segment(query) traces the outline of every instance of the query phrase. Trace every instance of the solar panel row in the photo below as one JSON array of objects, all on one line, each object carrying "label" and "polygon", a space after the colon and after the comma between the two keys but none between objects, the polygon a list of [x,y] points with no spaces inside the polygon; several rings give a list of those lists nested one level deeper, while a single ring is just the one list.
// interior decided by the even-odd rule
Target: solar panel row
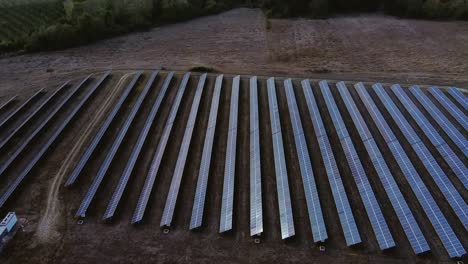
[{"label": "solar panel row", "polygon": [[27,118],[20,123],[13,131],[8,134],[8,136],[3,139],[0,143],[0,150],[7,144],[8,144],[13,137],[30,122],[34,122],[38,119],[37,115],[41,112],[58,93],[62,91],[63,88],[67,86],[69,82],[65,82],[65,83],[61,85],[58,89],[45,99],[40,104],[33,112],[29,114]]},{"label": "solar panel row", "polygon": [[18,97],[19,96],[14,95],[16,96],[14,96],[10,98],[2,104],[0,106],[0,111],[4,111],[4,109],[6,109],[8,105],[12,104]]},{"label": "solar panel row", "polygon": [[[447,163],[452,170],[461,181],[465,188],[468,188],[468,170],[461,160],[459,159],[445,141],[417,107],[399,85],[393,85],[392,90],[397,97],[416,122],[426,136],[431,142]],[[422,141],[420,144],[423,145]]]},{"label": "solar panel row", "polygon": [[[334,126],[336,131],[340,131],[342,137],[340,140],[345,156],[363,202],[365,207],[365,209],[380,247],[383,250],[394,247],[395,243],[389,229],[368,179],[353,143],[339,111],[330,89],[326,81],[321,81],[319,84]],[[339,88],[346,88],[342,82],[337,84]],[[349,99],[345,97],[344,100]]]},{"label": "solar panel row", "polygon": [[432,87],[428,89],[429,92],[448,112],[465,130],[468,130],[468,117],[443,93],[439,88],[435,87]]},{"label": "solar panel row", "polygon": [[201,162],[197,183],[196,192],[193,205],[190,226],[190,230],[200,227],[202,223],[207,187],[210,167],[212,156],[212,152],[217,121],[223,79],[223,75],[219,75],[216,79],[210,110],[210,113],[205,138]]},{"label": "solar panel row", "polygon": [[135,85],[141,76],[142,72],[137,72],[134,76],[132,80],[127,86],[122,93],[118,100],[109,114],[108,113],[106,120],[102,124],[98,131],[89,145],[81,158],[75,168],[70,175],[65,184],[68,187],[74,184],[91,157],[99,143],[108,129],[110,125],[121,108],[123,104],[132,90],[136,87]]},{"label": "solar panel row", "polygon": [[231,95],[230,113],[227,143],[226,157],[225,161],[223,190],[220,220],[220,226],[219,231],[220,233],[228,231],[232,229],[233,210],[235,177],[236,155],[237,132],[238,122],[238,108],[239,94],[240,76],[236,76],[233,80]]},{"label": "solar panel row", "polygon": [[413,86],[409,89],[414,96],[423,106],[430,115],[436,122],[455,144],[464,154],[468,158],[468,142],[462,134],[434,104],[421,89],[417,86]]},{"label": "solar panel row", "polygon": [[33,141],[37,136],[39,134],[48,127],[49,122],[52,122],[54,117],[59,113],[61,109],[72,96],[79,91],[79,90],[83,85],[91,76],[88,76],[75,86],[69,94],[67,94],[64,100],[58,104],[45,120],[20,144],[22,145],[17,146],[13,153],[9,155],[9,158],[4,162],[2,164],[0,168],[0,175],[2,175],[11,165],[23,152]]},{"label": "solar panel row", "polygon": [[[72,111],[61,124],[57,127],[44,145],[42,145],[39,151],[28,164],[25,168],[22,169],[20,173],[14,181],[14,182],[10,184],[5,192],[0,198],[0,208],[4,206],[7,201],[22,182],[41,159],[47,151],[51,145],[52,145],[65,129],[88,100],[95,92],[105,79],[109,76],[110,72],[106,72],[99,80],[85,95],[73,109]],[[67,96],[57,109],[57,112],[62,110],[63,106],[64,106],[69,102],[71,98],[75,93],[89,77],[88,75],[83,81],[79,83],[73,91]],[[55,116],[52,113],[51,117]]]},{"label": "solar panel row", "polygon": [[448,89],[448,93],[467,111],[468,111],[468,100],[464,94],[458,89],[454,87],[452,87]]},{"label": "solar panel row", "polygon": [[170,226],[171,224],[181,183],[183,174],[194,129],[202,94],[204,90],[207,73],[200,76],[200,77],[190,112],[181,146],[174,173],[172,179],[163,214],[161,221],[160,226]]},{"label": "solar panel row", "polygon": [[382,102],[400,129],[406,131],[402,134],[408,139],[409,138],[415,139],[410,144],[412,148],[423,164],[430,175],[436,183],[441,191],[464,226],[468,229],[468,208],[466,203],[450,181],[445,173],[437,163],[435,159],[414,130],[405,119],[403,115],[380,84],[374,84],[374,89]]},{"label": "solar panel row", "polygon": [[101,164],[98,171],[93,180],[80,206],[75,215],[77,217],[85,217],[86,213],[98,190],[110,166],[113,161],[115,156],[133,121],[149,91],[156,76],[159,72],[153,72],[146,85],[133,106],[131,111],[118,133],[106,155],[104,160]]},{"label": "solar panel row", "polygon": [[166,121],[164,129],[151,163],[151,166],[147,174],[144,185],[139,197],[135,211],[132,218],[132,224],[136,224],[140,222],[143,218],[146,208],[148,202],[152,191],[161,162],[163,156],[172,130],[173,124],[176,118],[182,98],[186,89],[188,81],[190,77],[190,73],[186,73],[183,77],[181,82],[177,93],[172,106],[169,116]]},{"label": "solar panel row", "polygon": [[[105,213],[103,219],[109,219],[113,217],[131,175],[144,144],[157,114],[162,101],[165,96],[171,81],[174,73],[170,72],[167,76],[161,89],[157,97],[145,122],[144,126],[139,135],[137,141],[134,146],[125,168],[121,176],[110,201],[109,202]],[[156,77],[156,75],[154,72],[150,78],[152,83]]]},{"label": "solar panel row", "polygon": [[282,239],[285,239],[295,235],[290,193],[288,179],[283,143],[280,119],[274,78],[269,78],[267,81],[270,116],[273,147],[276,178],[278,198],[278,202],[280,219]]},{"label": "solar panel row", "polygon": [[289,111],[291,119],[298,158],[303,182],[304,192],[305,193],[308,211],[314,242],[324,242],[328,237],[320,203],[320,202],[312,168],[310,157],[302,124],[291,79],[288,79],[284,81]]},{"label": "solar panel row", "polygon": [[14,110],[5,117],[0,123],[0,128],[2,128],[16,116],[19,112],[27,110],[26,109],[26,107],[32,104],[33,104],[34,100],[38,99],[42,94],[44,90],[45,89],[42,89],[38,91],[30,97],[24,102]]},{"label": "solar panel row", "polygon": [[[370,133],[368,127],[358,109],[350,93],[345,85],[338,83],[338,89],[345,103],[346,108],[350,114],[355,126],[359,132],[362,141],[370,157],[374,167],[396,214],[411,245],[415,253],[419,254],[430,250],[429,246],[409,207],[394,178],[387,164],[374,139]],[[368,95],[362,83],[357,83],[356,87],[362,97],[365,104],[369,105],[368,100]],[[381,117],[374,113],[371,114],[379,121]]]},{"label": "solar panel row", "polygon": [[358,230],[343,184],[330,144],[328,136],[315,99],[309,80],[303,80],[302,83],[303,90],[306,100],[316,136],[318,141],[323,161],[334,199],[341,225],[347,245],[350,246],[362,243]]},{"label": "solar panel row", "polygon": [[[358,92],[361,98],[365,103],[366,108],[371,115],[374,122],[377,126],[380,133],[388,135],[393,140],[389,141],[386,141],[388,147],[408,182],[408,186],[412,189],[424,211],[447,251],[450,257],[458,257],[466,253],[465,252],[462,245],[454,233],[452,229],[424,183],[398,140],[383,117],[380,111],[377,107],[374,102],[364,89],[358,89]],[[373,85],[375,91],[378,93],[384,91],[380,84]],[[390,100],[387,95],[386,99],[381,97],[381,101],[386,100]],[[376,87],[380,87],[382,89],[376,89]]]},{"label": "solar panel row", "polygon": [[263,221],[262,198],[261,173],[261,163],[260,140],[259,115],[258,98],[257,77],[252,77],[250,81],[250,150],[249,154],[250,160],[250,232],[251,236],[260,235],[263,231]]}]

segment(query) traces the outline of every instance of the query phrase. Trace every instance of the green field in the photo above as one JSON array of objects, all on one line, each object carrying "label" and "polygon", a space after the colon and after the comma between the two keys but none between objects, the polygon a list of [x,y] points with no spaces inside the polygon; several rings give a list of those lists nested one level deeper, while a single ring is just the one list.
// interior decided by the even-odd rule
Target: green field
[{"label": "green field", "polygon": [[57,22],[61,18],[63,17],[65,13],[62,1],[52,0],[0,0],[0,42],[10,42],[19,41],[28,37],[41,26],[47,26]]}]

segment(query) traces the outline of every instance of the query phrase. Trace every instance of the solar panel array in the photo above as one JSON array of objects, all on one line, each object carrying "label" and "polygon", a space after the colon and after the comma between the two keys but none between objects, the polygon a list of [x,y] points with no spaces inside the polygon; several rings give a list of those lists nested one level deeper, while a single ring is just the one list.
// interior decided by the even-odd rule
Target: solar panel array
[{"label": "solar panel array", "polygon": [[413,86],[409,89],[414,96],[423,106],[430,115],[454,143],[460,150],[464,153],[465,157],[468,157],[468,142],[462,134],[444,115],[426,95],[418,86]]},{"label": "solar panel array", "polygon": [[[170,138],[176,136],[172,130],[180,111],[188,114],[182,141],[178,148],[177,160],[172,175],[164,175],[172,178],[160,223],[161,228],[172,226],[178,194],[195,189],[189,229],[202,227],[207,196],[215,203],[220,202],[220,207],[209,208],[210,216],[219,217],[219,233],[233,229],[233,219],[250,219],[250,236],[259,237],[276,220],[264,219],[264,212],[270,213],[263,203],[263,197],[270,206],[272,196],[277,195],[281,238],[286,239],[295,235],[293,203],[302,203],[304,198],[313,241],[323,243],[337,231],[329,214],[336,210],[346,245],[351,246],[363,242],[355,218],[368,217],[371,229],[362,225],[362,235],[367,239],[372,229],[380,250],[396,247],[397,233],[392,233],[388,225],[393,214],[385,204],[389,202],[414,252],[419,255],[432,249],[437,253],[441,244],[452,259],[466,254],[463,244],[465,239],[459,239],[468,228],[468,207],[464,198],[468,184],[466,125],[466,96],[457,88],[448,88],[446,93],[435,87],[426,90],[413,85],[407,92],[398,85],[391,86],[392,98],[381,84],[374,84],[371,95],[362,83],[355,84],[353,93],[344,82],[332,83],[318,81],[320,91],[314,91],[308,79],[301,82],[301,91],[296,90],[291,79],[284,79],[284,98],[278,97],[274,78],[266,79],[266,90],[259,89],[258,84],[265,81],[254,76],[249,79],[249,125],[247,130],[238,121],[240,108],[246,106],[240,102],[241,76],[235,76],[230,90],[223,91],[224,75],[218,75],[213,87],[205,88],[208,78],[208,74],[200,74],[190,108],[181,105],[192,75],[188,72],[181,78],[173,72],[167,73],[160,90],[154,92],[154,100],[148,99],[160,72],[154,70],[147,78],[142,71],[133,75],[98,129],[67,181],[66,187],[74,184],[86,166],[97,165],[97,170],[76,213],[76,217],[84,217],[102,185],[106,176],[124,148],[129,151],[123,169],[115,180],[110,180],[113,191],[103,216],[104,221],[113,219],[130,186],[138,186],[140,181],[134,173],[139,159],[146,155],[145,145],[152,136],[151,130],[159,118],[165,118],[161,135],[156,135],[156,149],[152,157],[131,221],[133,225],[142,221],[156,182]],[[0,196],[1,209],[61,136],[110,75],[107,71],[93,82],[93,74],[76,82],[69,91],[70,81],[39,100],[42,90],[12,109],[0,123],[11,130],[0,139],[0,150],[5,149],[0,168],[0,176],[10,176]],[[249,161],[249,189],[235,185],[236,178],[248,175],[236,175],[236,159],[248,157]],[[229,127],[222,127],[228,136],[219,138],[217,129],[223,95],[229,96]],[[219,200],[220,189],[210,189],[209,176],[214,166],[224,166],[222,199]],[[200,161],[196,186],[182,182],[186,163]],[[189,155],[195,132],[200,136],[205,133],[201,158]],[[211,103],[206,127],[197,125],[201,102]],[[337,162],[341,162],[348,167],[355,185],[345,187]],[[161,117],[162,103],[170,97],[172,85],[178,85],[168,116]],[[249,148],[237,146],[237,133],[249,133]],[[226,156],[216,161],[215,140],[226,145]],[[284,150],[283,133],[294,138],[293,153]],[[326,208],[328,188],[317,190],[324,184],[329,185],[336,209]],[[267,166],[272,160],[275,176],[262,174],[262,166]],[[90,162],[97,151],[104,151],[104,160],[96,164]],[[331,146],[330,131],[336,131],[339,146]],[[360,197],[348,201],[349,191],[356,187]],[[366,214],[353,210],[351,202],[362,204]],[[321,155],[312,155],[308,148],[317,144]],[[261,143],[271,145],[272,153],[261,152]],[[212,97],[203,100],[204,91],[213,88]],[[234,211],[234,198],[242,203],[239,212]],[[434,231],[440,241],[426,240]],[[440,207],[447,203],[450,207],[445,216]],[[282,122],[290,122],[292,129],[283,130]],[[100,143],[105,137],[112,137],[108,146]],[[276,194],[262,193],[262,187],[269,191],[276,187]],[[304,190],[304,197],[290,196],[295,192]],[[140,112],[148,106],[148,115],[137,117]],[[284,114],[279,107],[279,101],[286,103]],[[262,120],[262,110],[268,111],[269,118]],[[14,101],[18,97],[11,97],[0,109]],[[440,190],[445,200],[436,202]],[[418,205],[409,203],[414,194]],[[271,135],[271,142],[263,136],[262,132]],[[424,135],[424,142],[416,132],[416,128]],[[377,190],[385,190],[385,195],[376,195]],[[337,160],[343,153],[346,162]],[[432,226],[427,229],[424,216]],[[319,156],[323,162],[312,163]],[[15,167],[21,158],[24,165]],[[288,172],[288,166],[299,169]],[[126,147],[123,142],[126,138],[130,143]],[[301,213],[296,221],[303,221]],[[346,111],[352,119],[346,120]],[[10,144],[19,138],[19,144]],[[248,204],[249,217],[245,215]],[[259,98],[269,100],[265,104]],[[310,123],[314,131],[308,131]],[[389,166],[395,161],[397,167]],[[129,133],[132,128],[138,133]],[[311,119],[300,119],[306,115]],[[195,131],[195,127],[206,131]],[[424,215],[417,211],[421,207]],[[317,92],[323,96],[314,97]],[[402,143],[409,145],[403,149]],[[250,200],[246,201],[248,191]],[[127,110],[126,104],[132,104]]]},{"label": "solar panel array", "polygon": [[274,78],[269,78],[267,82],[270,117],[273,146],[275,168],[277,187],[279,212],[281,228],[282,239],[285,239],[295,235],[291,201],[285,157],[283,143],[280,119]]},{"label": "solar panel array", "polygon": [[456,121],[459,124],[466,130],[468,130],[468,119],[467,115],[460,110],[439,88],[435,87],[432,87],[428,89],[429,93],[439,102]]},{"label": "solar panel array", "polygon": [[358,230],[346,192],[332,151],[327,133],[316,102],[309,80],[303,80],[302,85],[307,104],[317,140],[319,145],[323,161],[332,192],[333,197],[347,245],[350,246],[362,243]]},{"label": "solar panel array", "polygon": [[[426,252],[430,250],[429,246],[407,203],[396,182],[366,123],[365,122],[345,84],[341,82],[337,84],[339,92],[345,103],[346,108],[350,114],[356,128],[369,156],[388,197],[402,227],[415,253],[418,254]],[[363,89],[364,91],[360,94],[363,98],[364,105],[370,106],[367,100],[369,99],[364,87],[362,83],[358,83],[355,87],[359,90]],[[374,108],[370,107],[373,117],[378,119],[381,117],[373,113]]]},{"label": "solar panel array", "polygon": [[261,169],[260,135],[259,119],[258,98],[257,77],[250,77],[250,103],[249,107],[250,111],[250,149],[249,153],[250,161],[250,236],[259,236],[263,231],[263,217],[262,200]]},{"label": "solar panel array", "polygon": [[[10,184],[5,192],[1,195],[0,200],[0,208],[4,206],[4,205],[18,187],[42,158],[47,151],[62,133],[69,124],[84,105],[95,92],[99,86],[103,83],[105,79],[109,76],[110,72],[106,72],[98,81],[85,95],[73,109],[63,122],[55,129],[53,133],[48,139],[46,143],[41,146],[40,150],[36,153],[31,161],[21,170],[19,174],[14,181]],[[88,76],[75,86],[74,90],[68,95],[65,98],[60,104],[55,113],[61,110],[70,100],[74,96],[76,91],[87,81],[90,76]],[[55,115],[53,114],[48,117],[52,117]]]},{"label": "solar panel array", "polygon": [[[408,185],[413,191],[448,253],[452,257],[459,257],[466,253],[461,243],[456,236],[453,230],[442,213],[440,209],[404,150],[399,141],[392,131],[375,104],[369,96],[365,96],[368,100],[365,105],[369,112],[373,113],[372,118],[377,126],[379,131],[384,137],[388,147],[398,164],[408,182]],[[380,84],[375,84],[373,87],[380,99],[385,105],[387,110],[391,113],[399,111],[384,90]],[[411,129],[406,126],[400,127],[408,141],[415,136],[407,133]],[[365,90],[359,89],[360,96]],[[363,96],[360,97],[364,100]]]},{"label": "solar panel array", "polygon": [[436,183],[441,191],[464,226],[468,229],[468,207],[466,203],[435,159],[419,137],[414,129],[410,125],[403,115],[381,85],[377,84],[372,86],[397,125],[409,142],[410,145],[425,167],[429,174]]},{"label": "solar panel array", "polygon": [[164,210],[160,226],[170,226],[172,221],[173,216],[178,195],[186,162],[191,140],[197,117],[202,94],[204,90],[206,78],[207,74],[203,74],[200,78],[198,84],[190,112],[181,146],[174,173],[172,179]]},{"label": "solar panel array", "polygon": [[[173,77],[173,72],[170,72],[167,76],[163,85],[156,99],[146,120],[145,124],[138,137],[137,141],[134,146],[129,159],[116,187],[111,199],[108,204],[106,211],[103,218],[105,219],[109,219],[113,217],[128,182],[147,137],[157,114],[161,104],[166,94],[168,88]],[[153,73],[148,83],[153,83],[157,73]]]},{"label": "solar panel array", "polygon": [[309,153],[303,128],[301,119],[300,117],[293,86],[291,79],[286,79],[284,83],[290,116],[292,124],[297,153],[299,162],[308,211],[314,242],[324,242],[328,237],[320,203],[318,192],[315,180]]},{"label": "solar panel array", "polygon": [[139,96],[125,122],[119,131],[115,139],[107,153],[104,160],[101,164],[98,171],[93,180],[82,202],[75,215],[77,217],[85,217],[87,211],[91,203],[95,196],[97,191],[101,184],[110,166],[113,161],[115,156],[133,121],[149,91],[156,76],[158,72],[154,72],[148,81],[146,86]]},{"label": "solar panel array", "polygon": [[392,86],[392,90],[397,97],[416,122],[423,132],[447,163],[452,170],[463,184],[465,188],[468,188],[468,171],[466,167],[453,151],[442,137],[411,100],[408,96],[399,85]]},{"label": "solar panel array", "polygon": [[5,109],[11,104],[19,97],[15,95],[16,96],[14,96],[10,98],[0,105],[0,111],[4,111],[4,109]]},{"label": "solar panel array", "polygon": [[69,186],[73,185],[90,159],[95,150],[106,132],[111,124],[114,120],[117,114],[122,107],[123,104],[132,90],[136,87],[136,83],[139,79],[142,73],[143,72],[137,72],[134,76],[131,82],[126,87],[111,111],[107,116],[106,120],[102,124],[98,131],[82,156],[79,161],[75,168],[70,175],[65,184],[65,186]]},{"label": "solar panel array", "polygon": [[234,192],[236,160],[238,117],[238,109],[240,76],[236,76],[233,80],[231,94],[231,98],[229,122],[226,155],[224,171],[224,178],[221,209],[219,233],[228,231],[232,229],[233,215]]},{"label": "solar panel array", "polygon": [[467,111],[468,111],[468,100],[466,97],[461,91],[454,87],[452,87],[448,89],[448,93]]},{"label": "solar panel array", "polygon": [[143,188],[140,194],[138,202],[134,213],[132,219],[132,224],[136,224],[142,221],[154,184],[158,172],[160,167],[162,158],[164,154],[172,129],[173,125],[178,113],[180,104],[188,83],[190,73],[185,73],[179,87],[177,94],[175,98],[168,118],[167,118],[163,132],[152,160],[150,168],[147,174]]},{"label": "solar panel array", "polygon": [[217,121],[223,79],[223,75],[219,75],[216,79],[215,86],[210,109],[210,113],[206,132],[202,157],[198,177],[195,197],[193,205],[192,214],[190,224],[190,229],[194,229],[200,227],[202,224],[203,215],[207,189],[209,173],[212,156],[212,152]]}]

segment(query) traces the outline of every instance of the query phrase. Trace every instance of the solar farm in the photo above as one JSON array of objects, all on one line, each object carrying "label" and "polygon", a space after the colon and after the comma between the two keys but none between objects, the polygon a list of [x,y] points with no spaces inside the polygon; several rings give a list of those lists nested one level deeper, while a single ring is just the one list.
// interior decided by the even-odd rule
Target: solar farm
[{"label": "solar farm", "polygon": [[[97,73],[38,90],[34,94],[0,97],[0,212],[15,211],[37,224],[41,216],[55,209],[63,223],[58,224],[66,254],[64,260],[75,260],[90,252],[111,251],[145,260],[183,262],[183,252],[201,257],[193,261],[268,262],[272,261],[363,262],[452,262],[466,260],[468,217],[468,95],[463,88],[333,81],[292,78],[141,70],[133,72],[121,71]],[[19,248],[24,241],[11,245],[13,253]],[[57,208],[51,206],[55,199],[61,205]],[[219,252],[225,252],[227,258],[219,258]]]}]

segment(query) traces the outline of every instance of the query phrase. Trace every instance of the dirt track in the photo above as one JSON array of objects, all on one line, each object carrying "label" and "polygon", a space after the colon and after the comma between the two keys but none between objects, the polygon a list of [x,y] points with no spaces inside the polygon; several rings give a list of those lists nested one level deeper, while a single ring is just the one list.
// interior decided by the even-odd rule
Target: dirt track
[{"label": "dirt track", "polygon": [[0,96],[18,93],[25,89],[51,83],[78,72],[87,72],[112,68],[117,69],[167,68],[173,70],[186,70],[195,64],[211,65],[223,73],[313,77],[326,79],[383,81],[390,82],[437,84],[468,86],[468,22],[458,21],[444,22],[409,20],[377,15],[367,15],[319,20],[296,19],[282,20],[272,19],[269,27],[261,10],[251,9],[237,9],[218,15],[196,19],[188,22],[160,27],[147,31],[102,41],[91,45],[60,51],[25,55],[0,59]]}]

